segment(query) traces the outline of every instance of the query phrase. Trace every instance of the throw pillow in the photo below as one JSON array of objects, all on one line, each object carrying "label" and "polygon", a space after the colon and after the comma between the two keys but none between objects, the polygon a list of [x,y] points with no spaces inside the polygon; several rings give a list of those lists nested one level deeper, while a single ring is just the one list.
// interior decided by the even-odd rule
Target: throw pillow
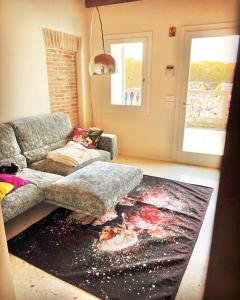
[{"label": "throw pillow", "polygon": [[14,189],[14,186],[12,184],[4,182],[0,182],[0,201],[4,198],[6,194],[7,194]]},{"label": "throw pillow", "polygon": [[15,187],[13,188],[16,189],[26,185],[30,183],[29,181],[15,175],[5,174],[0,174],[0,182],[6,182],[11,184]]},{"label": "throw pillow", "polygon": [[101,135],[103,132],[103,130],[94,127],[94,128],[85,129],[81,128],[75,128],[73,132],[73,140],[86,147],[87,148],[92,149],[96,149]]}]

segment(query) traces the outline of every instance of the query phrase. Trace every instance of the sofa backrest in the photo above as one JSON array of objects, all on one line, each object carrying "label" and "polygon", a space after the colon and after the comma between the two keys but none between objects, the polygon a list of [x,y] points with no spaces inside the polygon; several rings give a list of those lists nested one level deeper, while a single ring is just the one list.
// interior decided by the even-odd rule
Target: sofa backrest
[{"label": "sofa backrest", "polygon": [[9,165],[10,163],[14,163],[18,165],[21,169],[27,166],[26,159],[21,153],[21,151],[16,139],[13,129],[9,124],[0,124],[0,166],[3,165]]},{"label": "sofa backrest", "polygon": [[66,143],[72,131],[71,123],[68,114],[58,112],[39,116],[35,116],[16,120],[9,123],[13,128],[19,145],[21,149],[22,153],[26,158],[28,164],[36,162],[46,158],[48,152],[64,146]]}]

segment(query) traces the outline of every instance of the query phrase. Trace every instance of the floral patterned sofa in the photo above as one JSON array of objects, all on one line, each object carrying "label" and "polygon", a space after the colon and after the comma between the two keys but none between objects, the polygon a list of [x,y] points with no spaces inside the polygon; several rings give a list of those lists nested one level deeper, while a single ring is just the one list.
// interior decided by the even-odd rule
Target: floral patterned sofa
[{"label": "floral patterned sofa", "polygon": [[[26,185],[7,195],[1,202],[3,217],[5,222],[22,213],[45,199],[45,189],[54,182],[60,179],[64,176],[73,172],[95,161],[95,159],[84,163],[73,168],[62,164],[56,163],[46,158],[49,151],[54,150],[63,146],[68,142],[72,129],[69,117],[63,113],[53,113],[44,115],[20,119],[4,124],[0,124],[0,165],[13,163],[17,164],[20,168],[19,176],[30,181],[31,184]],[[101,155],[97,160],[108,161],[117,155],[117,143],[116,136],[111,134],[103,134],[101,137],[98,150]]]}]

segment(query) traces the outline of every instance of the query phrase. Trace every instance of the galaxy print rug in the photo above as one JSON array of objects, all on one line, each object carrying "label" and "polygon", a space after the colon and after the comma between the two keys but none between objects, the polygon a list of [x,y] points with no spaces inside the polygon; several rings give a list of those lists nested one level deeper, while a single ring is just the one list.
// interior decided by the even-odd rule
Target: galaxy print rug
[{"label": "galaxy print rug", "polygon": [[57,277],[91,293],[103,299],[117,299],[121,300],[134,299],[174,299],[196,241],[213,188],[183,183],[145,175],[141,184],[119,202],[117,206],[100,219],[96,219],[65,209],[61,207],[8,242],[10,252],[37,267]]}]

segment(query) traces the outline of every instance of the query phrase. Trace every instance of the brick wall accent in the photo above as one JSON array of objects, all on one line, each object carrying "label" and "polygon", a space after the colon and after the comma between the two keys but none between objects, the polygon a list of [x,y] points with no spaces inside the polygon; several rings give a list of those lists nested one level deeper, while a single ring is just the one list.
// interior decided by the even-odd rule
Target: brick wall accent
[{"label": "brick wall accent", "polygon": [[69,114],[73,128],[74,127],[79,125],[78,98],[77,83],[77,69],[76,54],[79,50],[80,38],[61,32],[55,31],[48,29],[43,29],[44,38],[45,44],[48,79],[49,96],[51,111],[54,112],[60,111]]}]

